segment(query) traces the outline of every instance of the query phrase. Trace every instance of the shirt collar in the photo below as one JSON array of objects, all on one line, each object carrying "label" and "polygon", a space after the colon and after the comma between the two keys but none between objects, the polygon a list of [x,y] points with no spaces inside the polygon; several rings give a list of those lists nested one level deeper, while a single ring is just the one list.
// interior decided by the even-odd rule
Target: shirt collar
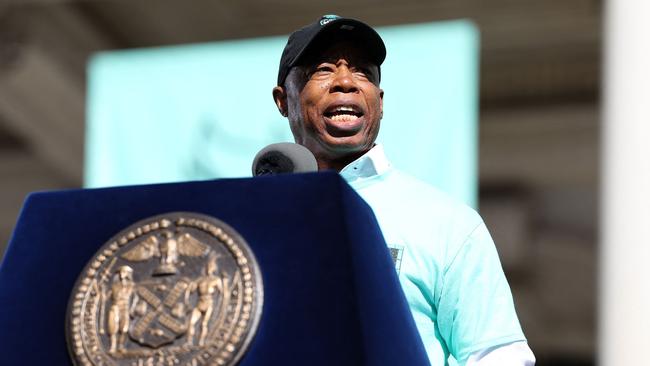
[{"label": "shirt collar", "polygon": [[349,184],[359,180],[383,174],[391,168],[391,165],[385,155],[383,145],[377,144],[363,155],[343,168],[340,172],[340,174]]}]

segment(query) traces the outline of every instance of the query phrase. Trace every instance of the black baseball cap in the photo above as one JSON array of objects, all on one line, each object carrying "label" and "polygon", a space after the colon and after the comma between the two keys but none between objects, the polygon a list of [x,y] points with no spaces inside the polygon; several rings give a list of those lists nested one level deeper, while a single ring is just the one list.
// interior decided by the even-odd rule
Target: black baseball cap
[{"label": "black baseball cap", "polygon": [[291,68],[297,65],[314,51],[337,41],[345,40],[354,42],[366,51],[370,61],[379,67],[383,62],[386,56],[386,50],[383,41],[377,32],[370,26],[358,20],[332,15],[324,15],[319,20],[292,33],[289,38],[281,57],[278,75],[278,86],[283,84]]}]

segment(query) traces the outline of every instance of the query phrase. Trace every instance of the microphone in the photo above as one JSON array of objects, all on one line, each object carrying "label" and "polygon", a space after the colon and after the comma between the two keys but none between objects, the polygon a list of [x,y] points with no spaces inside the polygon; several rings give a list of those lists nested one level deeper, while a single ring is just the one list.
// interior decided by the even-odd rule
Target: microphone
[{"label": "microphone", "polygon": [[287,173],[314,172],[318,170],[318,166],[315,157],[308,149],[301,145],[293,143],[284,142],[268,145],[257,153],[252,164],[252,172],[253,176],[270,175]]}]

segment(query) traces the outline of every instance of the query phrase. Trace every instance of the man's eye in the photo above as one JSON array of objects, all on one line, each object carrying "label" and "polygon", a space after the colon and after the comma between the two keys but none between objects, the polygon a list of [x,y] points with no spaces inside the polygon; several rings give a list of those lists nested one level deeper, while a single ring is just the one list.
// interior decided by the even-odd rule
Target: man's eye
[{"label": "man's eye", "polygon": [[325,78],[330,76],[334,71],[335,70],[331,67],[326,65],[322,66],[321,66],[314,68],[310,74],[310,78]]},{"label": "man's eye", "polygon": [[358,68],[360,69],[356,69],[352,72],[358,77],[361,77],[366,79],[370,79],[372,76],[372,75],[368,69]]},{"label": "man's eye", "polygon": [[316,69],[315,72],[320,73],[326,73],[333,72],[333,69],[331,67],[327,66],[321,66]]}]

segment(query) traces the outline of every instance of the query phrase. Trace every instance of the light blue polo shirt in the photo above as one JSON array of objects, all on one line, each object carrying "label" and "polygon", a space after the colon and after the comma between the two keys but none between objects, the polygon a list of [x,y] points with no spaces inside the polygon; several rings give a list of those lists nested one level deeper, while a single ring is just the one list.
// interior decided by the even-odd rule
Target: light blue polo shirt
[{"label": "light blue polo shirt", "polygon": [[431,186],[393,168],[386,158],[382,146],[377,144],[372,150],[344,168],[340,174],[366,201],[372,208],[395,260],[401,284],[432,365],[455,364],[455,359],[462,366],[472,353],[489,348],[525,340],[514,307],[511,292],[505,277],[493,242],[483,221],[475,211]]}]

